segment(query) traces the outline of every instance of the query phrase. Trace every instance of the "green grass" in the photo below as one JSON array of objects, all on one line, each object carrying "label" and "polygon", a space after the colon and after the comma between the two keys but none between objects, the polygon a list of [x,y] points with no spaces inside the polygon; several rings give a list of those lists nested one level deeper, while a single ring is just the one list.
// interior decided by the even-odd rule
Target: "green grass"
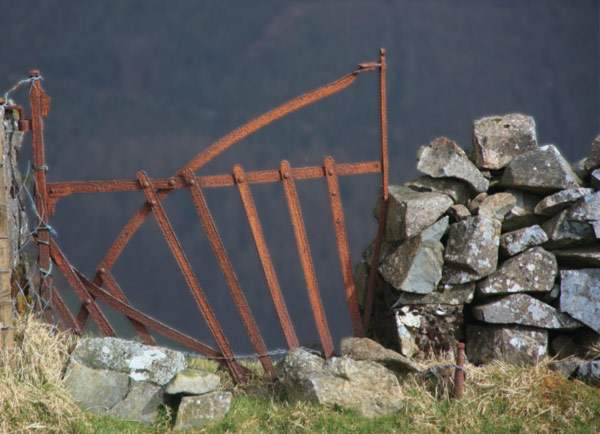
[{"label": "green grass", "polygon": [[[568,380],[548,369],[547,363],[521,367],[498,363],[482,367],[466,366],[467,381],[462,399],[451,399],[452,371],[447,371],[428,379],[414,375],[401,377],[403,410],[397,414],[371,419],[364,418],[355,412],[288,400],[283,386],[257,374],[247,386],[236,386],[224,371],[205,361],[195,361],[197,365],[218,372],[222,377],[222,389],[233,391],[234,396],[231,409],[223,421],[191,432],[208,433],[412,433],[600,433],[600,390],[575,380]],[[59,433],[169,433],[173,422],[173,412],[165,407],[161,409],[157,422],[152,426],[84,413],[76,407],[62,386],[61,377],[68,354],[67,350],[74,342],[72,336],[60,333],[29,318],[18,325],[18,346],[25,351],[0,358],[0,433],[30,432]],[[257,372],[256,366],[248,366]]]},{"label": "green grass", "polygon": [[[287,399],[282,386],[258,377],[247,387],[225,385],[235,393],[232,406],[224,421],[191,432],[208,433],[386,433],[600,433],[600,391],[579,381],[568,380],[549,370],[545,363],[536,366],[516,367],[500,363],[480,368],[468,366],[468,379],[463,396],[459,401],[450,398],[451,383],[449,374],[428,380],[413,375],[402,379],[405,406],[401,413],[372,419],[363,418],[356,412],[301,402],[292,402]],[[93,416],[89,419],[91,424],[83,433],[114,433],[118,432],[137,433],[167,433],[171,422],[164,412],[161,419],[154,427],[145,427],[139,424],[120,422],[110,418]]]}]

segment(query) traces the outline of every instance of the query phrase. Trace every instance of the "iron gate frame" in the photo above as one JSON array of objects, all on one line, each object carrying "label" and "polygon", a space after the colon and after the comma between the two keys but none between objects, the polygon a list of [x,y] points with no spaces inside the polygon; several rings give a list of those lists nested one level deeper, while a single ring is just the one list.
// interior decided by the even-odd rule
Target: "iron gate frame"
[{"label": "iron gate frame", "polygon": [[[39,71],[30,72],[30,92],[31,120],[24,119],[22,107],[12,107],[20,111],[19,130],[33,132],[34,190],[38,229],[33,238],[37,242],[40,277],[39,296],[50,303],[69,329],[81,334],[90,315],[105,336],[118,336],[96,302],[96,298],[118,312],[125,315],[142,341],[150,345],[156,344],[148,329],[153,330],[197,352],[227,365],[236,381],[246,383],[248,370],[239,364],[199,284],[166,214],[161,202],[173,190],[184,188],[188,190],[246,330],[266,374],[277,379],[273,364],[216,228],[203,193],[204,188],[234,186],[238,189],[272,299],[289,348],[299,347],[299,343],[287,310],[264,237],[250,188],[251,183],[282,182],[310,301],[325,358],[334,356],[334,347],[324,313],[295,183],[299,179],[326,178],[346,297],[354,335],[362,338],[369,326],[377,277],[377,268],[387,213],[389,172],[386,99],[386,66],[385,49],[380,49],[378,62],[362,63],[350,74],[289,101],[269,111],[231,132],[204,150],[169,178],[151,178],[143,171],[138,171],[136,179],[91,181],[47,182],[43,131],[45,118],[49,113],[50,99],[42,88]],[[379,70],[380,160],[337,165],[331,157],[325,157],[323,166],[294,168],[285,160],[281,162],[279,170],[245,172],[241,165],[235,165],[231,174],[207,176],[198,176],[194,173],[212,159],[245,137],[292,112],[336,93],[350,86],[362,72]],[[125,246],[150,214],[154,214],[163,235],[218,346],[217,350],[158,321],[132,307],[110,271]],[[58,199],[77,193],[100,193],[117,191],[142,191],[147,199],[126,224],[96,268],[96,275],[90,280],[73,267],[50,234],[49,218],[54,212]],[[382,173],[382,203],[369,277],[364,312],[361,318],[356,292],[338,181],[338,176]],[[82,304],[75,318],[52,283],[52,263],[60,269]]]}]

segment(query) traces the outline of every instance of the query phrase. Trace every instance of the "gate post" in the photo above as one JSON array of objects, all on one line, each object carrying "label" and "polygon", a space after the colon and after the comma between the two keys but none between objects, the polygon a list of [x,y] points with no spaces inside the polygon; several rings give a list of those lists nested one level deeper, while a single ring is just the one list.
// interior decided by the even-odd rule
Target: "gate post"
[{"label": "gate post", "polygon": [[0,349],[9,350],[14,347],[14,334],[12,326],[13,322],[13,311],[14,301],[12,298],[10,280],[11,276],[10,269],[12,254],[10,246],[8,226],[7,193],[7,185],[5,173],[5,155],[4,151],[5,143],[10,147],[10,143],[7,139],[4,126],[4,115],[5,111],[4,107],[0,107],[0,149],[3,157],[0,166]]}]

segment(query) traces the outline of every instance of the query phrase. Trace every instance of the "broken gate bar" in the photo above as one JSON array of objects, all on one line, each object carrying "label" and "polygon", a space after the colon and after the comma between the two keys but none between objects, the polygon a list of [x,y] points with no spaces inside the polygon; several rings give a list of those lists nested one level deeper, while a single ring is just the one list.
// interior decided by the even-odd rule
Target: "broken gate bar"
[{"label": "broken gate bar", "polygon": [[[114,336],[114,331],[96,304],[96,297],[112,308],[125,315],[145,343],[153,344],[154,340],[147,330],[149,328],[227,365],[238,382],[244,382],[248,372],[238,364],[226,338],[197,280],[162,207],[161,201],[174,189],[188,188],[247,331],[265,371],[272,376],[276,376],[271,360],[218,234],[202,193],[202,188],[236,186],[240,194],[274,305],[289,347],[297,347],[299,343],[290,320],[249,188],[251,183],[282,182],[294,230],[312,309],[325,355],[331,358],[334,349],[321,300],[294,182],[311,178],[324,178],[327,183],[335,233],[347,301],[355,336],[363,336],[370,313],[369,300],[362,323],[352,275],[352,268],[338,182],[339,176],[382,172],[383,202],[382,215],[387,208],[388,171],[386,102],[385,97],[385,52],[381,49],[379,62],[360,64],[357,70],[337,80],[279,106],[238,128],[207,148],[169,178],[151,179],[141,170],[136,180],[119,180],[46,183],[42,116],[47,115],[49,99],[42,90],[38,78],[31,82],[32,122],[20,122],[24,131],[29,124],[33,132],[36,178],[36,206],[41,212],[37,237],[40,253],[39,261],[42,274],[42,293],[49,292],[50,254],[75,290],[82,303],[76,323],[58,294],[54,299],[56,310],[69,326],[81,330],[90,314],[105,334]],[[286,161],[282,162],[279,170],[244,172],[241,166],[235,166],[232,174],[212,176],[196,176],[194,172],[240,140],[281,117],[349,87],[360,73],[378,69],[380,73],[380,109],[381,159],[377,161],[336,165],[330,157],[326,158],[323,166],[292,169]],[[123,249],[146,218],[153,213],[184,277],[220,349],[221,353],[143,314],[132,307],[112,275],[111,270]],[[85,193],[139,190],[144,192],[146,200],[121,231],[98,266],[91,282],[70,264],[48,234],[47,216],[53,214],[58,199],[76,193]],[[378,232],[380,240],[385,219],[380,217]],[[376,268],[372,266],[371,283]],[[109,291],[101,289],[104,284]]]}]

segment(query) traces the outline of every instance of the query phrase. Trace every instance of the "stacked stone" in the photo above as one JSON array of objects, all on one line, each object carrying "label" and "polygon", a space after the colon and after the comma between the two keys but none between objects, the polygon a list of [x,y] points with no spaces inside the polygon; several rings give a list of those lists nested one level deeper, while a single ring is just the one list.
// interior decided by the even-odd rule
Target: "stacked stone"
[{"label": "stacked stone", "polygon": [[81,338],[71,356],[65,376],[64,383],[76,402],[82,409],[99,414],[111,415],[118,418],[152,424],[155,420],[160,406],[174,404],[178,407],[174,431],[197,428],[209,422],[217,421],[223,418],[229,409],[232,397],[231,392],[215,391],[220,383],[220,377],[207,371],[199,369],[197,359],[166,348],[144,345],[137,342],[114,338]]},{"label": "stacked stone", "polygon": [[[421,357],[433,352],[451,351],[458,340],[466,339],[468,357],[472,363],[484,363],[497,359],[513,362],[531,362],[549,354],[554,355],[575,347],[579,336],[596,337],[600,330],[600,163],[600,135],[592,144],[590,155],[572,167],[553,145],[538,146],[534,120],[527,116],[513,114],[480,119],[473,124],[472,151],[467,153],[448,138],[439,138],[419,150],[417,169],[426,174],[401,186],[390,186],[386,227],[378,270],[383,282],[378,289],[387,307],[393,311],[400,353],[410,357]],[[359,297],[363,303],[373,252],[373,243],[363,251],[364,261],[358,264],[355,273]],[[382,201],[379,196],[374,213],[377,218]]]}]

